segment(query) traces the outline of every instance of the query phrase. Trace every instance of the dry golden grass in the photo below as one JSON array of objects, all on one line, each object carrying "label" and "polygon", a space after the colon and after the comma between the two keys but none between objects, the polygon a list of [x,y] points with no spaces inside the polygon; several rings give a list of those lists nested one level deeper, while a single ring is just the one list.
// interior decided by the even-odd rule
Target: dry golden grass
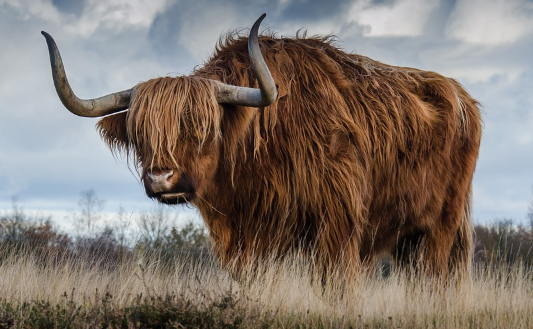
[{"label": "dry golden grass", "polygon": [[[106,301],[115,309],[127,309],[143,296],[149,299],[167,296],[178,296],[185,306],[200,310],[207,305],[227,303],[222,309],[232,308],[233,314],[239,313],[239,321],[235,322],[237,327],[309,327],[332,328],[344,327],[367,328],[533,328],[533,276],[518,265],[508,268],[503,266],[490,270],[476,270],[472,280],[450,285],[437,291],[430,280],[419,279],[413,280],[407,275],[395,273],[385,279],[373,274],[364,274],[355,281],[324,289],[318,280],[313,280],[302,261],[294,259],[279,263],[271,262],[259,271],[245,275],[237,282],[213,260],[193,263],[177,260],[172,269],[156,258],[146,259],[139,257],[114,267],[97,265],[81,258],[58,265],[44,265],[29,254],[11,254],[4,257],[0,265],[0,300],[11,307],[37,301],[46,301],[53,305],[65,305],[65,301],[88,308],[96,307],[104,295],[110,296]],[[28,309],[18,309],[19,313],[29,312]],[[172,324],[177,327],[178,319]]]}]

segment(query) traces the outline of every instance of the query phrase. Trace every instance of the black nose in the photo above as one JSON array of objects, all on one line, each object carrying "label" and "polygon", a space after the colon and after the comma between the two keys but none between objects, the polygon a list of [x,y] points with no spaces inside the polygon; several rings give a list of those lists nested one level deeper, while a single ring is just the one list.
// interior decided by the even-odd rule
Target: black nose
[{"label": "black nose", "polygon": [[173,179],[172,180],[174,173],[171,169],[167,171],[155,172],[150,173],[149,171],[147,174],[147,178],[151,188],[154,193],[158,193],[170,191],[172,187]]}]

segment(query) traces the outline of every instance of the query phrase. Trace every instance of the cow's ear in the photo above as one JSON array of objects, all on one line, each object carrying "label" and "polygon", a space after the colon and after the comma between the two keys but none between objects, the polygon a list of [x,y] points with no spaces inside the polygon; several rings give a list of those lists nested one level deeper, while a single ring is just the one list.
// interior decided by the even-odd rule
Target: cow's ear
[{"label": "cow's ear", "polygon": [[107,143],[111,150],[120,152],[123,151],[127,151],[129,147],[129,143],[126,125],[126,120],[127,112],[123,112],[116,114],[105,117],[98,121],[96,126],[102,139]]}]

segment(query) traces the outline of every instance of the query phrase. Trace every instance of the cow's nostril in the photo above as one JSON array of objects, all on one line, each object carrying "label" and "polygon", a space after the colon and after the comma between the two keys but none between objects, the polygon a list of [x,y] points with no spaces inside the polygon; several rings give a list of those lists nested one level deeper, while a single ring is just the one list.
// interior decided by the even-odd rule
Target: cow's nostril
[{"label": "cow's nostril", "polygon": [[168,180],[172,178],[173,174],[174,174],[172,170],[169,171],[163,174],[162,175],[165,180]]},{"label": "cow's nostril", "polygon": [[174,173],[172,170],[162,172],[154,173],[147,172],[147,176],[148,182],[150,186],[155,193],[162,192],[166,191],[171,189],[172,185],[172,180]]}]

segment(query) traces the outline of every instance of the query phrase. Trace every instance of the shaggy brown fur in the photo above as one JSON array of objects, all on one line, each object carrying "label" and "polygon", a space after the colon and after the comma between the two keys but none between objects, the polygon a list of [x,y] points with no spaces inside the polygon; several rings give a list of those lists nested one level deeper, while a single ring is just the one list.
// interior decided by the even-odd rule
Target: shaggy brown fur
[{"label": "shaggy brown fur", "polygon": [[472,248],[472,231],[469,213],[469,195],[481,137],[481,120],[477,102],[454,80],[432,72],[383,64],[359,55],[346,53],[336,48],[329,38],[278,38],[263,35],[260,39],[263,54],[278,87],[278,100],[268,108],[260,109],[216,104],[214,79],[235,85],[258,87],[249,62],[246,37],[229,37],[220,44],[213,57],[190,76],[154,79],[137,85],[129,111],[104,118],[98,123],[100,133],[112,149],[135,154],[141,170],[177,169],[188,177],[194,188],[196,196],[189,201],[198,207],[209,230],[217,255],[223,263],[241,266],[253,257],[283,256],[299,247],[328,269],[341,268],[353,272],[380,253],[391,252],[402,266],[420,265],[430,274],[447,276],[450,269],[463,271],[469,268]]}]

